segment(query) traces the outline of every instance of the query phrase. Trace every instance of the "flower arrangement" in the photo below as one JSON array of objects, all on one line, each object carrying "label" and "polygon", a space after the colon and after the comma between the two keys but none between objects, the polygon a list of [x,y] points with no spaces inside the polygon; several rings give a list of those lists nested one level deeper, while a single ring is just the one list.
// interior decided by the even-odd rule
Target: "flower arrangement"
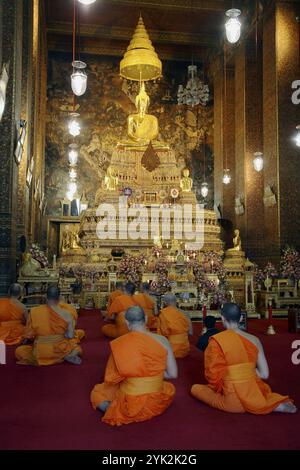
[{"label": "flower arrangement", "polygon": [[217,274],[220,280],[225,278],[226,274],[226,272],[223,261],[222,256],[218,253],[214,251],[208,251],[203,254],[203,262],[202,269],[205,273],[209,274]]},{"label": "flower arrangement", "polygon": [[268,262],[265,266],[263,270],[263,273],[266,279],[268,277],[270,278],[274,278],[278,276],[278,272],[273,264],[274,263]]},{"label": "flower arrangement", "polygon": [[138,284],[141,280],[142,275],[145,264],[145,255],[140,255],[136,257],[132,256],[125,255],[121,260],[117,274],[120,276],[124,276],[126,280]]},{"label": "flower arrangement", "polygon": [[49,266],[48,260],[45,254],[38,244],[34,243],[32,243],[30,250],[29,248],[30,255],[31,253],[32,258],[39,262],[43,268],[45,268]]},{"label": "flower arrangement", "polygon": [[163,251],[162,248],[161,248],[157,246],[153,246],[152,249],[152,256],[155,257],[159,258],[160,257],[163,255]]},{"label": "flower arrangement", "polygon": [[283,250],[283,253],[281,259],[281,269],[282,275],[290,279],[294,279],[296,280],[300,279],[300,256],[297,250],[291,247],[288,247]]}]

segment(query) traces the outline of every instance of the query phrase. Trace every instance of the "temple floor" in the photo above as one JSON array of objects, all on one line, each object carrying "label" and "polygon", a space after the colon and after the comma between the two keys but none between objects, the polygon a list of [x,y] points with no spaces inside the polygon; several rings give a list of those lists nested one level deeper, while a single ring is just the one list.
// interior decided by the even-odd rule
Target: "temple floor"
[{"label": "temple floor", "polygon": [[[89,395],[94,384],[102,381],[105,366],[109,351],[109,341],[100,334],[101,322],[99,312],[84,310],[81,315],[78,326],[86,330],[87,336],[83,343],[84,358],[81,366],[73,366],[66,363],[54,366],[37,368],[16,365],[14,359],[14,347],[8,348],[7,366],[1,366],[1,378],[0,399],[1,407],[0,424],[1,430],[0,449],[38,450],[53,449],[107,449],[111,450],[138,449],[232,449],[236,450],[255,449],[300,449],[300,424],[299,413],[294,415],[273,414],[265,416],[227,414],[210,408],[193,399],[188,392],[192,384],[204,381],[203,368],[203,354],[193,346],[190,357],[179,361],[179,378],[174,382],[177,390],[174,402],[164,414],[150,421],[116,428],[102,423],[99,414],[92,409],[89,400]],[[263,343],[270,368],[270,384],[274,391],[292,396],[299,408],[300,384],[300,366],[293,365],[291,361],[291,345],[294,339],[299,339],[299,335],[287,333],[287,320],[273,320],[278,334],[270,337],[265,335],[267,325],[264,320],[249,320],[249,331],[259,336]],[[197,334],[200,329],[200,323],[194,323]],[[198,338],[196,333],[193,342]]]}]

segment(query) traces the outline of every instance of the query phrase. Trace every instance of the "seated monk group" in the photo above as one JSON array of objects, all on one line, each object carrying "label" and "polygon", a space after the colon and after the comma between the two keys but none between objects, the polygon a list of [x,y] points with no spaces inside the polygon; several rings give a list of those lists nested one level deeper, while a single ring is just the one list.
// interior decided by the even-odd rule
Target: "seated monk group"
[{"label": "seated monk group", "polygon": [[75,324],[75,316],[73,308],[67,304],[60,304],[60,289],[55,286],[50,286],[47,291],[47,304],[32,308],[28,317],[24,335],[24,342],[33,344],[24,344],[16,348],[15,354],[18,364],[31,365],[50,365],[59,363],[66,361],[77,365],[81,363],[81,349],[79,345],[79,338],[83,336],[84,332],[80,329],[76,337],[74,326]]},{"label": "seated monk group", "polygon": [[205,368],[205,375],[208,385],[193,385],[191,393],[194,397],[214,408],[224,411],[235,413],[242,413],[246,412],[263,415],[273,412],[284,412],[293,413],[298,411],[289,396],[283,396],[277,393],[273,393],[270,388],[262,379],[269,379],[269,370],[262,345],[258,338],[240,329],[241,311],[239,306],[233,303],[226,303],[222,309],[222,319],[225,330],[210,337],[204,356]]},{"label": "seated monk group", "polygon": [[[176,307],[176,299],[175,295],[168,293],[163,297],[164,307],[158,315],[156,301],[151,297],[149,284],[145,283],[141,285],[140,293],[135,294],[135,285],[129,281],[123,289],[123,293],[111,294],[108,302],[107,319],[112,322],[102,327],[103,334],[114,339],[129,332],[125,318],[125,313],[128,308],[135,305],[143,308],[146,316],[146,325],[148,329],[157,331],[157,333],[167,338],[171,345],[175,358],[181,358],[186,357],[190,351],[190,346],[188,336],[193,334],[191,319]],[[118,283],[118,292],[121,292],[122,286]]]},{"label": "seated monk group", "polygon": [[125,312],[125,321],[129,332],[112,341],[110,345],[111,351],[105,371],[104,383],[95,385],[91,393],[91,401],[94,408],[104,412],[102,420],[111,425],[120,425],[147,420],[164,412],[171,403],[175,394],[175,387],[164,379],[177,379],[177,364],[168,341],[165,337],[152,333],[146,328],[146,316],[142,308],[138,306],[132,306]]},{"label": "seated monk group", "polygon": [[9,293],[9,297],[0,299],[0,340],[4,341],[6,345],[12,345],[19,344],[22,340],[24,336],[27,317],[27,311],[25,305],[20,302],[19,299],[21,295],[21,286],[15,283],[10,286]]},{"label": "seated monk group", "polygon": [[128,308],[132,306],[139,306],[143,308],[147,317],[147,328],[156,330],[157,326],[157,309],[155,300],[150,295],[149,291],[150,289],[148,284],[142,284],[140,290],[140,294],[135,294],[136,288],[132,282],[127,282],[124,287],[121,282],[116,283],[117,290],[111,293],[108,302],[106,319],[110,322],[102,327],[102,334],[111,338],[116,338],[124,334],[128,333],[128,328],[125,319],[125,313]]}]

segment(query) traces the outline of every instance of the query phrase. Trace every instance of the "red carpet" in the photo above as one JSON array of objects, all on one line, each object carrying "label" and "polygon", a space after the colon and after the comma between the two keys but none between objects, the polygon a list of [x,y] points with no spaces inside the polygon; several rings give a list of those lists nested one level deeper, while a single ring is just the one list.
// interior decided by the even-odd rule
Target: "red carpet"
[{"label": "red carpet", "polygon": [[[82,366],[74,366],[67,364],[37,368],[14,365],[14,348],[8,348],[8,365],[0,367],[1,380],[0,399],[1,406],[0,417],[0,449],[103,449],[118,450],[133,449],[240,449],[300,449],[300,413],[293,415],[272,414],[267,416],[241,415],[227,414],[210,408],[193,399],[189,394],[191,384],[203,381],[203,355],[193,346],[191,357],[179,361],[179,379],[175,381],[177,392],[175,400],[165,414],[148,422],[113,428],[101,422],[100,415],[92,409],[89,400],[90,391],[95,383],[102,381],[104,369],[109,350],[109,342],[100,335],[100,315],[95,312],[83,311],[78,325],[86,330],[88,338],[83,342],[84,358]],[[287,333],[287,322],[283,320],[275,320],[275,327],[280,334],[270,337],[263,335],[267,324],[261,320],[249,320],[249,331],[259,335],[263,342],[269,362],[271,375],[269,383],[275,391],[291,395],[300,406],[300,365],[296,366],[291,363],[291,343],[298,336]],[[199,329],[199,324],[194,325]]]}]

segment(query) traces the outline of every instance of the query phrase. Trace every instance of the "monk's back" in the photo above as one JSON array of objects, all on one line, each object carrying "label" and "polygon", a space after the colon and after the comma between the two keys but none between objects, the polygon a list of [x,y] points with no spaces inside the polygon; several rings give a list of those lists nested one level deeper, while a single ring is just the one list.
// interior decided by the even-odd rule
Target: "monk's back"
[{"label": "monk's back", "polygon": [[122,376],[127,377],[138,377],[155,376],[163,374],[166,366],[167,354],[167,349],[158,341],[147,334],[136,332],[131,332],[118,338],[111,342],[111,347],[116,366]]},{"label": "monk's back", "polygon": [[3,322],[13,320],[18,320],[22,319],[23,315],[23,311],[21,307],[22,306],[18,307],[10,298],[3,298],[1,299],[0,300],[0,322]]},{"label": "monk's back", "polygon": [[258,355],[258,349],[256,345],[245,335],[234,332],[230,330],[226,330],[219,333],[213,336],[210,340],[211,341],[215,340],[221,347],[225,359],[228,365],[232,365],[241,363],[241,356],[240,351],[236,350],[231,347],[233,339],[239,338],[241,342],[240,344],[241,348],[245,350],[247,354],[248,361],[256,364]]},{"label": "monk's back", "polygon": [[31,324],[36,336],[60,335],[64,335],[66,331],[68,324],[66,320],[61,317],[55,312],[45,305],[40,306],[32,308],[30,313],[31,319]]},{"label": "monk's back", "polygon": [[168,334],[176,334],[185,332],[187,333],[189,329],[189,324],[188,320],[185,315],[181,311],[174,307],[168,306],[161,310],[160,318],[163,319],[166,326],[169,329]]}]

